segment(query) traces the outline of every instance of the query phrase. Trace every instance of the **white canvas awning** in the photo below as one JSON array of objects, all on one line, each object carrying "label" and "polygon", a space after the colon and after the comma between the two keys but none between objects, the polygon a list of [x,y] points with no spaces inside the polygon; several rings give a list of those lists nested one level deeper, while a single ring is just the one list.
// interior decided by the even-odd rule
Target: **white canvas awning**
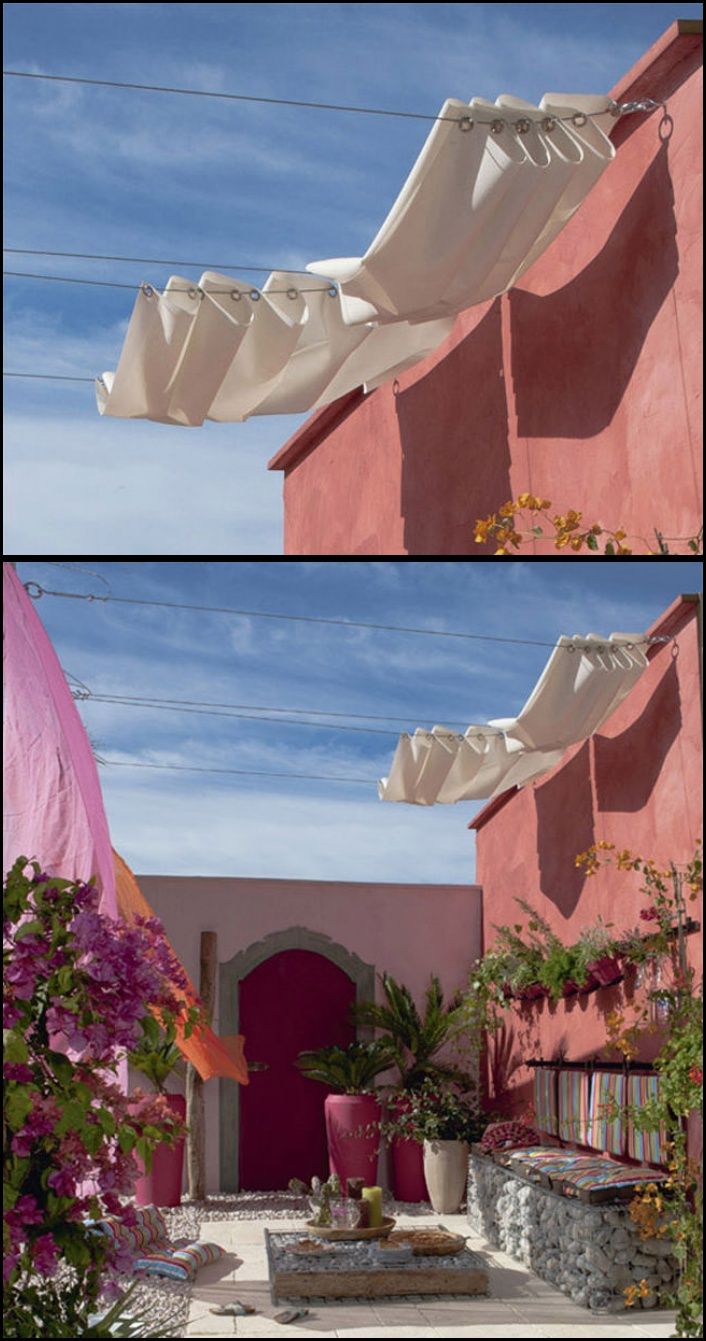
[{"label": "white canvas awning", "polygon": [[470,725],[462,735],[442,726],[401,735],[388,777],[378,782],[379,799],[425,805],[494,797],[514,785],[521,785],[557,765],[567,747],[596,732],[631,689],[648,664],[644,634],[612,633],[608,639],[596,635],[560,637],[538,682],[517,718],[495,719],[484,725]]},{"label": "white canvas awning", "polygon": [[173,275],[163,293],[146,284],[139,290],[116,372],[105,372],[95,384],[100,414],[197,427],[207,419],[234,422],[259,414],[303,412],[326,404],[358,386],[375,387],[430,354],[450,332],[457,313],[509,289],[559,233],[616,153],[607,134],[614,123],[611,100],[602,96],[546,94],[539,107],[504,94],[495,103],[447,99],[389,215],[363,257],[311,262],[303,274],[273,271],[260,291],[228,276],[206,271],[198,283]]}]

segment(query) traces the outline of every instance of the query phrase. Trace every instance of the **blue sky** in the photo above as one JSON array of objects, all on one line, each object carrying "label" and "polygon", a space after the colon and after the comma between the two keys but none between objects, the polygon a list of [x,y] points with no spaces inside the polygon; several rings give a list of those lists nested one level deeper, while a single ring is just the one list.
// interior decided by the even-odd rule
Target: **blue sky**
[{"label": "blue sky", "polygon": [[[551,653],[544,647],[465,642],[395,633],[45,597],[36,606],[64,668],[95,692],[397,716],[387,736],[83,702],[78,706],[97,753],[113,759],[298,773],[323,773],[370,778],[369,785],[101,767],[100,773],[113,842],[136,872],[354,880],[469,883],[474,877],[474,838],[466,826],[482,802],[428,808],[379,802],[374,782],[387,773],[399,731],[420,726],[477,722],[518,713]],[[506,567],[501,560],[486,563],[272,562],[93,562],[118,596],[473,632],[552,642],[562,633],[644,631],[680,592],[699,590],[701,565],[656,560],[650,567],[628,560],[616,569],[557,560],[551,567],[525,560]],[[36,561],[18,563],[19,577],[61,592],[107,592],[90,571]]]},{"label": "blue sky", "polygon": [[[296,267],[315,257],[361,254],[383,219],[427,134],[422,122],[6,79],[6,246],[192,259],[256,280],[242,264]],[[639,4],[71,4],[5,4],[5,68],[435,113],[445,96],[493,98],[503,90],[537,101],[546,90],[607,91],[676,17],[700,17],[701,5]],[[278,416],[190,431],[165,425],[98,419],[92,386],[5,380],[10,508],[5,548],[16,553],[97,554],[280,554],[282,476],[266,472],[266,461],[306,416]],[[130,292],[8,279],[6,368],[88,377],[115,367],[132,305]],[[6,269],[161,285],[174,268],[8,255]]]}]

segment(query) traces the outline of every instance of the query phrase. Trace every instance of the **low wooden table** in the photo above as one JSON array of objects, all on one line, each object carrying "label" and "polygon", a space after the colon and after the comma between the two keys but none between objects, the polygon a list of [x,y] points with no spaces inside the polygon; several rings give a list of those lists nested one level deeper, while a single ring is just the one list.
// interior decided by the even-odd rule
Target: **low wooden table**
[{"label": "low wooden table", "polygon": [[438,1294],[483,1295],[488,1293],[488,1273],[483,1259],[467,1248],[453,1256],[413,1257],[409,1263],[385,1263],[377,1260],[369,1243],[338,1243],[336,1255],[320,1262],[297,1258],[285,1251],[286,1245],[299,1239],[313,1236],[312,1231],[273,1232],[265,1229],[272,1301],[307,1298],[334,1299],[362,1297],[371,1299],[407,1295],[434,1295]]}]

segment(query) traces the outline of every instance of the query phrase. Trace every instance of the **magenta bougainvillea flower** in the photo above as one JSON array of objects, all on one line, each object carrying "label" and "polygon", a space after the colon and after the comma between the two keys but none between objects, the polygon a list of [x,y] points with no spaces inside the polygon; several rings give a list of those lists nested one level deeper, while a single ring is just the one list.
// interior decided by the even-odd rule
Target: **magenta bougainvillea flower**
[{"label": "magenta bougainvillea flower", "polygon": [[[133,925],[98,913],[99,893],[90,882],[70,882],[48,876],[37,864],[20,857],[7,877],[4,904],[5,1125],[8,1135],[4,1154],[6,1307],[13,1335],[51,1335],[51,1318],[69,1307],[58,1264],[65,1259],[82,1286],[71,1298],[72,1320],[79,1335],[100,1294],[115,1292],[117,1275],[131,1269],[131,1256],[91,1230],[87,1222],[112,1213],[127,1221],[135,1216],[123,1199],[132,1195],[138,1170],[134,1155],[147,1161],[156,1145],[182,1137],[184,1129],[162,1096],[137,1091],[128,1099],[113,1078],[120,1058],[146,1041],[154,1032],[154,1019],[167,1031],[183,1008],[176,994],[188,981],[156,918],[138,919]],[[43,1300],[46,1304],[45,1329],[37,1323]],[[23,1291],[31,1285],[31,1302],[25,1302]]]}]

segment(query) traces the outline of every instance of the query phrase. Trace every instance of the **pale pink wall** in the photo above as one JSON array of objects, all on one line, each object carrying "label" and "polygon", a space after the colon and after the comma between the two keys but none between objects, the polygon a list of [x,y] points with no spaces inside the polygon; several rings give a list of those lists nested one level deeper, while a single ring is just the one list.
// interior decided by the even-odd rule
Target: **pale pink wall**
[{"label": "pale pink wall", "polygon": [[[702,836],[702,733],[697,604],[679,598],[650,631],[676,635],[676,645],[667,644],[652,654],[649,667],[626,700],[591,740],[573,748],[558,768],[512,795],[498,808],[491,803],[471,824],[477,831],[477,874],[483,886],[485,947],[495,940],[493,924],[514,923],[524,918],[512,896],[525,896],[567,944],[577,939],[582,927],[601,917],[619,929],[640,925],[639,912],[646,903],[637,873],[607,870],[587,879],[574,866],[573,856],[601,838],[661,863],[687,861],[693,855],[695,838]],[[622,985],[548,1006],[547,1002],[506,1012],[505,1057],[497,1072],[493,1107],[517,1110],[530,1098],[532,1073],[522,1059],[533,1056],[553,1057],[560,1044],[572,1060],[600,1054],[606,1038],[605,1014],[626,1002],[626,988]],[[689,958],[700,979],[702,970],[701,936],[688,937]],[[642,1058],[653,1057],[660,1046],[657,1033],[645,1042]],[[702,904],[689,904],[692,917],[702,921]]]},{"label": "pale pink wall", "polygon": [[[217,931],[219,964],[272,933],[299,926],[325,935],[380,971],[387,970],[420,1001],[431,972],[438,973],[446,994],[466,984],[471,964],[481,951],[481,891],[476,886],[388,884],[218,877],[137,876],[141,887],[164,927],[193,982],[198,983],[200,934],[203,929]],[[208,1191],[218,1190],[218,1086],[215,1080],[206,1086],[207,1180]]]}]

